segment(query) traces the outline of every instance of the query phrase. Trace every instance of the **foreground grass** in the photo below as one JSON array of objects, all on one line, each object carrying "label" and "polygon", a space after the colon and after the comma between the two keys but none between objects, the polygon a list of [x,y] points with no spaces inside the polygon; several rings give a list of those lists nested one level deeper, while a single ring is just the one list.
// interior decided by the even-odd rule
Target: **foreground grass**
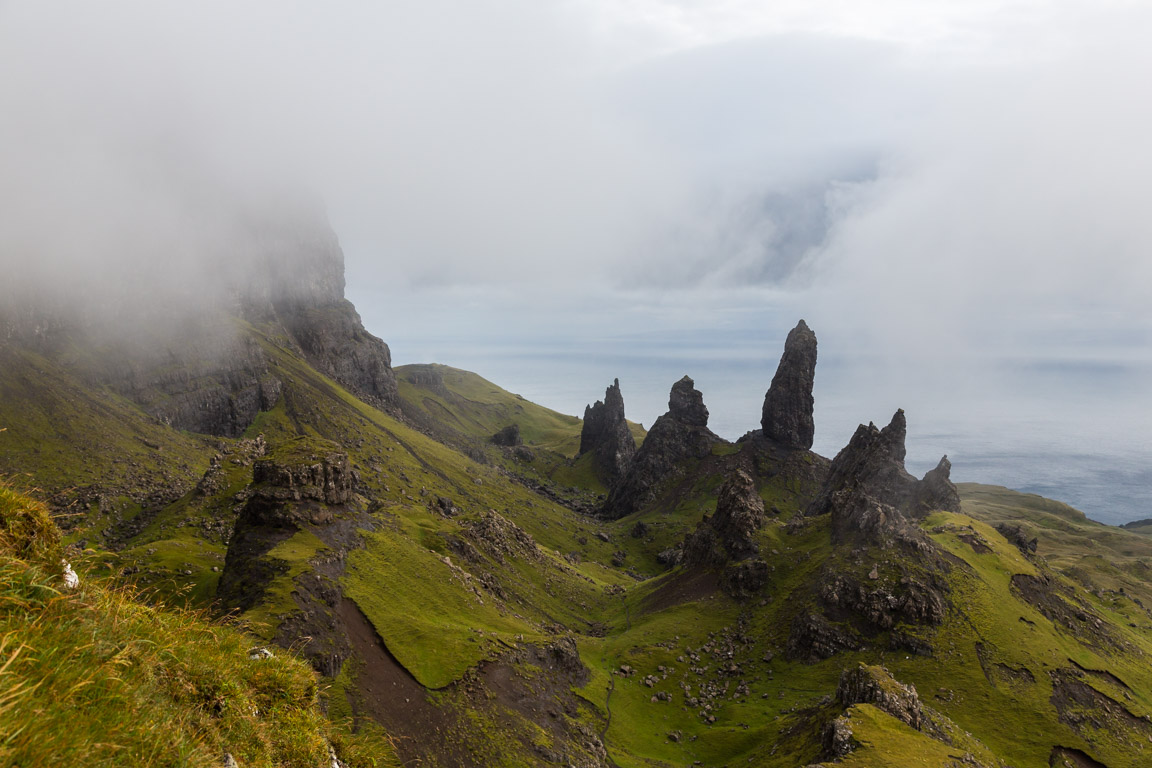
[{"label": "foreground grass", "polygon": [[135,766],[220,766],[227,752],[245,768],[264,766],[320,766],[328,757],[331,742],[349,766],[397,764],[387,740],[377,736],[340,734],[319,711],[317,677],[306,664],[277,649],[274,658],[250,659],[251,638],[232,628],[208,622],[200,614],[180,609],[142,605],[130,592],[88,580],[82,568],[80,588],[65,590],[59,564],[59,536],[42,505],[0,485],[0,765],[27,766],[56,765],[112,766],[129,761]]}]

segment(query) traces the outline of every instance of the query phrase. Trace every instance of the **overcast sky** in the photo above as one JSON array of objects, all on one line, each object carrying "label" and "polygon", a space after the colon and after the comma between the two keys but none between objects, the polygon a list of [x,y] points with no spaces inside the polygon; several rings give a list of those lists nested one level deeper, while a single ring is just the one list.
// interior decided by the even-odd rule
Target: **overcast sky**
[{"label": "overcast sky", "polygon": [[[516,388],[498,350],[544,348],[591,356],[599,343],[617,350],[691,336],[685,351],[722,346],[775,363],[783,333],[803,315],[820,335],[822,360],[883,362],[882,391],[962,390],[1010,363],[1020,366],[1118,367],[1137,383],[1152,383],[1152,194],[1151,6],[1122,0],[679,0],[424,0],[409,2],[0,0],[0,256],[11,287],[27,281],[89,296],[129,278],[159,294],[211,282],[213,258],[229,235],[221,212],[236,202],[275,201],[286,188],[322,199],[347,255],[349,292],[371,330],[391,343],[396,361],[490,362],[479,372]],[[666,390],[634,395],[646,424],[656,417]],[[1142,426],[1152,420],[1145,402],[1129,421]]]}]

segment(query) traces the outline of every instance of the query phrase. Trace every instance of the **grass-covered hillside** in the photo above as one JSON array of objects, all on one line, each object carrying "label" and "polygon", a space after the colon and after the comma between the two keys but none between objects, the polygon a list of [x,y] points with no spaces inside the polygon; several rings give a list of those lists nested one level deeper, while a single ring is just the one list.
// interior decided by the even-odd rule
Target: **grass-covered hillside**
[{"label": "grass-covered hillside", "polygon": [[331,723],[321,711],[319,680],[311,668],[287,651],[275,647],[270,657],[252,653],[256,639],[237,629],[213,622],[197,612],[141,603],[131,591],[91,575],[85,566],[95,555],[79,556],[79,586],[70,589],[63,579],[60,535],[43,504],[5,485],[0,487],[0,735],[0,764],[11,766],[81,765],[92,766],[222,766],[228,754],[241,766],[330,766],[332,749],[347,766],[396,765],[389,743],[381,731],[363,731],[355,736]]},{"label": "grass-covered hillside", "polygon": [[[1093,523],[1064,505],[987,486],[962,486],[960,511],[926,510],[900,538],[844,540],[829,514],[805,515],[829,478],[829,460],[755,436],[678,458],[635,513],[609,522],[593,514],[606,489],[587,457],[574,458],[581,422],[533,405],[472,374],[438,365],[397,368],[402,413],[384,412],[318,371],[276,326],[242,326],[282,387],[239,438],[208,437],[179,432],[79,376],[63,361],[9,348],[1,382],[0,467],[43,489],[65,530],[62,542],[84,550],[79,591],[61,590],[56,558],[9,554],[5,677],[15,694],[4,706],[91,754],[124,737],[140,754],[166,756],[169,742],[187,764],[217,765],[226,750],[242,764],[306,764],[333,742],[342,759],[440,766],[802,766],[1143,766],[1152,752],[1152,623],[1147,536]],[[727,481],[745,474],[764,519],[745,543],[755,555],[742,570],[716,560],[685,561],[686,537],[712,525]],[[241,620],[248,634],[213,624],[173,603]],[[488,438],[515,423],[524,445],[496,446]],[[274,648],[274,662],[250,660],[246,650],[259,642]],[[96,718],[86,730],[61,725],[80,716]],[[322,675],[318,677],[281,648],[295,649]],[[106,689],[117,707],[86,698]],[[176,723],[161,734],[151,717]]]}]

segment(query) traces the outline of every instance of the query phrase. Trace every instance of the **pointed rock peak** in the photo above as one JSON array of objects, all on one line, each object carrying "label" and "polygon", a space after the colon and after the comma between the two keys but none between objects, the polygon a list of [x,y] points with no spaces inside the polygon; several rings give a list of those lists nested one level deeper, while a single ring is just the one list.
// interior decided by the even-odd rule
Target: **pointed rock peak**
[{"label": "pointed rock peak", "polygon": [[671,389],[669,403],[669,413],[675,420],[687,425],[705,427],[708,421],[709,413],[703,402],[702,393],[695,389],[693,380],[689,376],[685,376],[675,383]]},{"label": "pointed rock peak", "polygon": [[796,327],[789,332],[779,364],[764,401],[761,423],[765,436],[790,448],[808,450],[812,446],[814,434],[814,401],[813,394],[814,376],[817,357],[817,338],[802,319]]},{"label": "pointed rock peak", "polygon": [[903,409],[897,409],[889,424],[879,432],[885,439],[888,445],[890,455],[902,465],[906,456],[906,446],[907,422]]},{"label": "pointed rock peak", "polygon": [[611,485],[625,472],[636,451],[635,442],[625,419],[624,403],[619,385],[619,380],[615,379],[613,384],[606,389],[604,400],[586,408],[581,435],[579,454],[596,452],[606,481]]},{"label": "pointed rock peak", "polygon": [[936,467],[925,474],[918,487],[917,498],[918,513],[923,514],[936,510],[942,510],[952,512],[961,512],[960,500],[957,489],[950,479],[951,462],[945,454]]}]

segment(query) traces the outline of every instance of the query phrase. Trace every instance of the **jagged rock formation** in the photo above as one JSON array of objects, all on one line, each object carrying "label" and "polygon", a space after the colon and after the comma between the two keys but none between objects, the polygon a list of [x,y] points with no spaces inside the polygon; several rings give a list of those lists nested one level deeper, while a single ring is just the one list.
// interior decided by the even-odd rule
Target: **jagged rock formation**
[{"label": "jagged rock formation", "polygon": [[690,566],[722,565],[730,561],[744,560],[758,554],[758,547],[753,536],[766,522],[764,503],[757,493],[753,479],[743,470],[738,470],[720,487],[715,514],[711,516],[705,516],[694,531],[688,534],[683,545],[683,562]]},{"label": "jagged rock formation", "polygon": [[950,464],[946,456],[920,482],[904,468],[906,427],[905,413],[899,409],[885,428],[879,429],[873,424],[859,427],[846,447],[839,452],[832,463],[828,479],[820,494],[807,510],[808,515],[831,513],[833,538],[837,542],[855,541],[876,543],[902,534],[911,536],[908,521],[935,509],[959,512],[959,496],[949,478]]},{"label": "jagged rock formation", "polygon": [[813,388],[817,353],[817,342],[815,334],[809,329],[804,320],[800,320],[796,327],[788,334],[782,356],[764,401],[761,424],[765,436],[789,448],[807,450],[812,446],[814,434],[813,412],[814,408]]},{"label": "jagged rock formation", "polygon": [[854,668],[845,669],[841,674],[836,693],[836,699],[845,706],[864,703],[873,705],[916,730],[923,730],[926,720],[920,699],[914,686],[900,683],[884,667],[870,666],[860,663]]},{"label": "jagged rock formation", "polygon": [[695,389],[692,379],[686,376],[672,386],[669,401],[669,410],[653,424],[627,473],[612,489],[601,511],[603,516],[613,519],[623,517],[642,508],[653,501],[659,488],[677,469],[677,464],[689,458],[702,458],[710,454],[712,445],[724,441],[707,428],[708,412],[701,393]]},{"label": "jagged rock formation", "polygon": [[625,419],[624,403],[619,384],[619,379],[615,379],[613,384],[606,389],[604,400],[586,407],[582,428],[579,455],[591,452],[596,454],[598,464],[607,483],[611,486],[626,473],[636,452],[635,441]]}]

